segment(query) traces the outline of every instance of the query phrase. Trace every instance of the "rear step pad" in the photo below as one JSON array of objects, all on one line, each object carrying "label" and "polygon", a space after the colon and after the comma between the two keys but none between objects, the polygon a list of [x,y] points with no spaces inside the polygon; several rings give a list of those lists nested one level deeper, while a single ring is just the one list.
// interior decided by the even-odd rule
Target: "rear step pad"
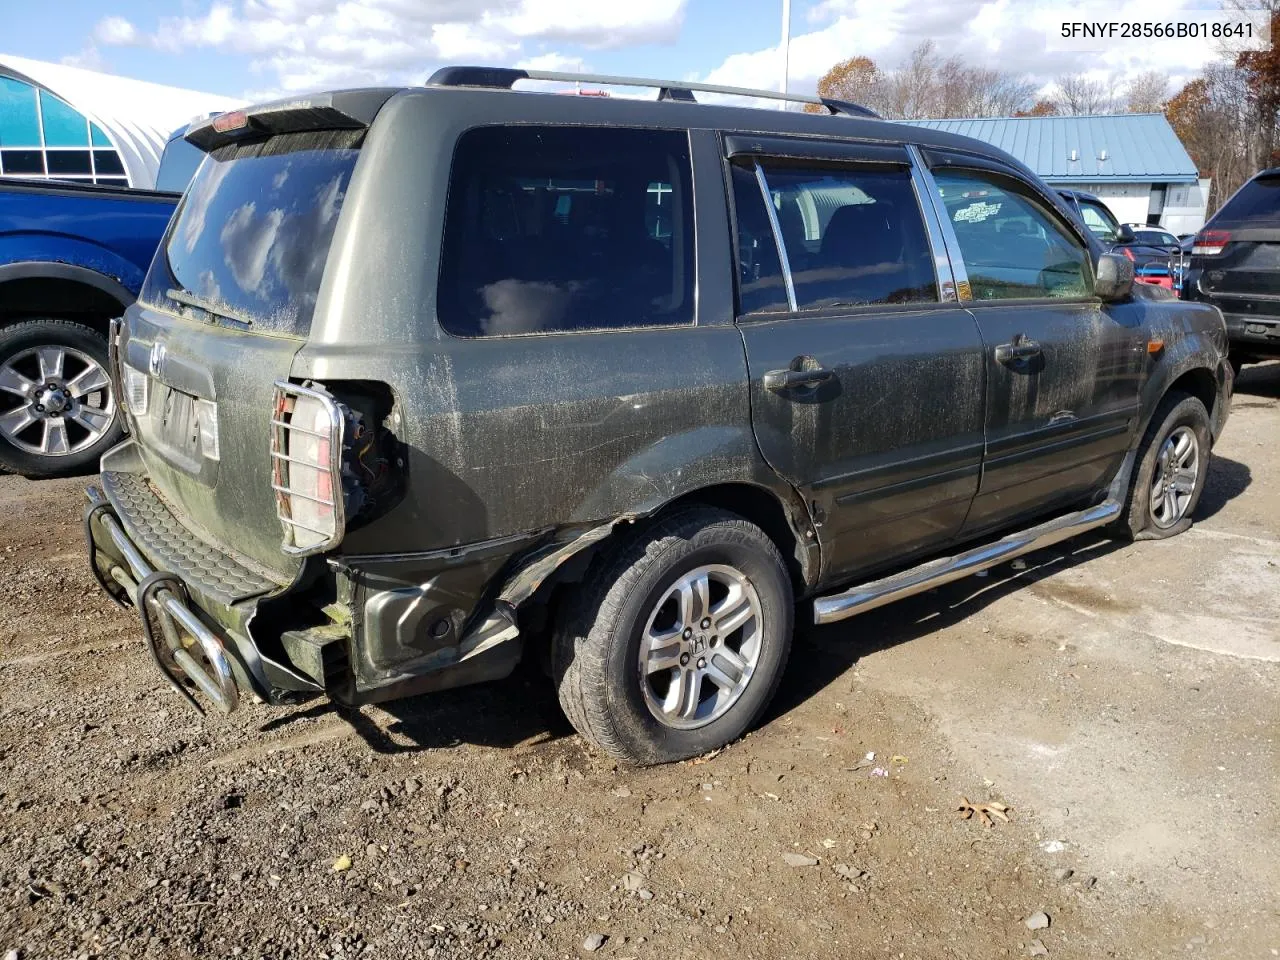
[{"label": "rear step pad", "polygon": [[906,570],[814,601],[814,621],[819,625],[832,623],[979,572],[1003,562],[1108,524],[1118,518],[1122,509],[1121,504],[1111,498],[1098,505],[1065,515],[955,556],[937,559]]}]

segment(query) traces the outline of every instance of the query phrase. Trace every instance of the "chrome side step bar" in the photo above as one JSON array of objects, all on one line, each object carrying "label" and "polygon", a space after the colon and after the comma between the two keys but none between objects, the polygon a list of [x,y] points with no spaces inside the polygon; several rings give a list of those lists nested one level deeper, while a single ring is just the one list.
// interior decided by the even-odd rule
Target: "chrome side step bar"
[{"label": "chrome side step bar", "polygon": [[850,588],[840,593],[816,599],[814,603],[814,620],[818,625],[832,623],[979,572],[1001,563],[1110,523],[1121,514],[1121,503],[1109,499],[1099,505],[1063,516],[958,555],[934,560],[902,572]]}]

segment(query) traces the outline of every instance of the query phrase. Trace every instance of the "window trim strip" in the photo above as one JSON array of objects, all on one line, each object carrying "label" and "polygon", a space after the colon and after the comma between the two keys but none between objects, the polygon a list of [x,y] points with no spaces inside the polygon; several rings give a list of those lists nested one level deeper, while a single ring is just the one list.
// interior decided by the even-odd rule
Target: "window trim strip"
[{"label": "window trim strip", "polygon": [[780,266],[783,272],[784,284],[787,295],[789,312],[793,314],[798,312],[797,299],[789,259],[783,239],[779,221],[761,163],[757,162],[753,164],[756,178],[770,223],[779,257]]},{"label": "window trim strip", "polygon": [[930,208],[940,227],[943,242],[955,284],[956,298],[961,303],[972,301],[972,291],[958,238],[941,197],[938,186],[920,148],[913,144],[909,149],[913,158],[913,180],[918,177],[927,194]]},{"label": "window trim strip", "polygon": [[913,186],[926,230],[927,237],[933,257],[940,302],[953,303],[959,300],[957,273],[964,281],[967,290],[967,276],[963,262],[959,262],[959,270],[948,249],[938,208],[932,199],[938,195],[936,185],[929,174],[918,146],[908,145],[907,150],[911,160],[910,168]]}]

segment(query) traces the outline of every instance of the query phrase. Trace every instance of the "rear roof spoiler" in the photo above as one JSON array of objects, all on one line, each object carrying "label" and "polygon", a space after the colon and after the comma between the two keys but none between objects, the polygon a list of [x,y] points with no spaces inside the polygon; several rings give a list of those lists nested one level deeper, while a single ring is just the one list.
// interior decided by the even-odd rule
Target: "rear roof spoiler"
[{"label": "rear roof spoiler", "polygon": [[205,153],[231,143],[260,139],[279,134],[326,130],[355,130],[367,128],[380,108],[401,88],[369,88],[324,93],[275,101],[224,113],[192,123],[187,129],[184,138]]}]

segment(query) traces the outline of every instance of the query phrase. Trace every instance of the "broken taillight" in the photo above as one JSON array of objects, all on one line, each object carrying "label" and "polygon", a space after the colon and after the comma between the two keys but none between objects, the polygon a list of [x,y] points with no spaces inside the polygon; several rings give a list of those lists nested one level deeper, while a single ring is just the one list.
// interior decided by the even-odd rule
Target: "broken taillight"
[{"label": "broken taillight", "polygon": [[1230,231],[1215,229],[1204,229],[1197,234],[1194,240],[1192,250],[1192,255],[1209,256],[1215,256],[1220,255],[1231,240],[1231,235]]},{"label": "broken taillight", "polygon": [[302,555],[322,552],[341,542],[345,529],[345,507],[342,489],[342,457],[347,416],[332,395],[319,384],[299,385],[277,381],[272,420],[272,485],[276,498],[278,516],[284,528],[283,550],[287,553]]}]

